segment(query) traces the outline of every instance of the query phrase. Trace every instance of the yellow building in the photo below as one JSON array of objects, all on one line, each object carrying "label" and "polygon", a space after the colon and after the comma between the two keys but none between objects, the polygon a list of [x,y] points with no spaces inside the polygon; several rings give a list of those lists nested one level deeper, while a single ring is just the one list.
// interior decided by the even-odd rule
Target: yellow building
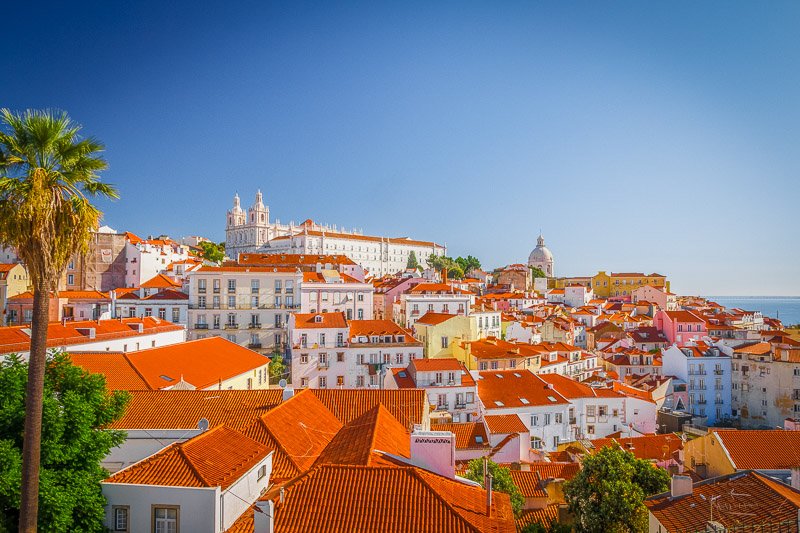
[{"label": "yellow building", "polygon": [[540,369],[541,365],[542,348],[536,345],[509,342],[493,337],[471,341],[463,341],[452,345],[453,357],[464,363],[468,370],[486,371],[492,370],[528,369],[535,373]]},{"label": "yellow building", "polygon": [[16,263],[0,264],[0,309],[3,313],[3,318],[2,323],[5,324],[5,319],[7,308],[8,298],[21,294],[29,290],[30,284],[27,271],[23,265]]},{"label": "yellow building", "polygon": [[453,357],[453,345],[463,341],[471,341],[488,337],[498,337],[501,333],[501,311],[485,310],[477,311],[473,309],[472,313],[468,316],[453,314],[428,312],[415,322],[414,329],[415,337],[423,343],[425,357],[432,358]]},{"label": "yellow building", "polygon": [[591,287],[592,277],[561,277],[559,278],[551,278],[549,281],[552,283],[548,283],[548,288],[562,289],[572,285],[580,285],[582,286]]},{"label": "yellow building", "polygon": [[633,290],[643,286],[650,286],[662,288],[669,292],[669,283],[666,279],[666,276],[654,273],[648,275],[641,273],[608,273],[601,271],[591,278],[591,286],[596,296],[605,298],[612,297],[630,297]]}]

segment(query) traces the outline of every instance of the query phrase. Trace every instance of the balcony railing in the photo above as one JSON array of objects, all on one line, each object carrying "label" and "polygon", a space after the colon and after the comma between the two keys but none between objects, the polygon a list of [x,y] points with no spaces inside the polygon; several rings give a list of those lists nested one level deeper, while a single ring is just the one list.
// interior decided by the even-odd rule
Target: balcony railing
[{"label": "balcony railing", "polygon": [[224,325],[224,329],[238,329],[238,324],[236,323],[227,323]]},{"label": "balcony railing", "polygon": [[723,374],[723,370],[721,369],[715,369],[714,372],[715,375],[721,375]]},{"label": "balcony railing", "polygon": [[707,400],[703,399],[701,400],[699,400],[695,403],[702,405],[707,404]]},{"label": "balcony railing", "polygon": [[448,410],[449,406],[448,402],[443,404],[437,404],[436,407],[436,411],[444,411]]},{"label": "balcony railing", "polygon": [[198,287],[198,293],[203,294],[207,293],[206,292],[206,288],[204,287]]},{"label": "balcony railing", "polygon": [[464,402],[456,402],[455,405],[455,409],[466,409],[466,403]]},{"label": "balcony railing", "polygon": [[258,349],[262,348],[262,343],[258,342],[259,343],[250,343],[248,344],[248,348],[253,349]]},{"label": "balcony railing", "polygon": [[220,289],[219,287],[215,287],[214,289],[213,287],[213,292],[214,294],[218,294],[220,293]]},{"label": "balcony railing", "polygon": [[210,326],[206,323],[197,323],[194,325],[194,329],[208,329],[209,327]]},{"label": "balcony railing", "polygon": [[262,325],[259,323],[251,323],[248,325],[248,329],[261,329]]},{"label": "balcony railing", "polygon": [[322,368],[326,369],[329,368],[329,362],[327,361],[319,361],[317,365],[318,368]]},{"label": "balcony railing", "polygon": [[716,399],[715,402],[715,404],[720,405],[724,403],[725,402],[721,399]]}]

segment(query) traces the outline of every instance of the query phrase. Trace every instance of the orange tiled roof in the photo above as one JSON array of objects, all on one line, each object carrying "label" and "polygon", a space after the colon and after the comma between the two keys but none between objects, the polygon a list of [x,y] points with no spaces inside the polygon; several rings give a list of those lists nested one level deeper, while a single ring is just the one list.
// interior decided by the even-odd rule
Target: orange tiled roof
[{"label": "orange tiled roof", "polygon": [[343,312],[336,312],[332,313],[294,313],[295,329],[346,328],[348,323]]},{"label": "orange tiled roof", "polygon": [[408,291],[411,294],[418,294],[433,293],[440,294],[444,293],[449,294],[461,294],[465,295],[472,294],[471,292],[463,290],[446,283],[421,283],[416,285]]},{"label": "orange tiled roof", "polygon": [[391,414],[384,406],[379,404],[341,428],[318,458],[317,463],[363,465],[372,465],[379,457],[375,452],[379,450],[396,456],[410,458],[410,434]]},{"label": "orange tiled roof", "polygon": [[417,324],[428,325],[437,325],[446,321],[458,315],[447,313],[437,313],[430,311],[420,317],[416,322]]},{"label": "orange tiled roof", "polygon": [[281,504],[277,488],[263,497],[275,501],[275,533],[314,531],[318,533],[349,531],[372,532],[445,531],[452,533],[469,532],[515,532],[515,526],[509,498],[506,494],[494,492],[491,517],[486,515],[486,495],[482,488],[446,478],[416,467],[386,466],[321,465],[284,486],[284,500]]},{"label": "orange tiled roof", "polygon": [[450,357],[445,358],[436,358],[414,359],[410,362],[409,367],[413,366],[415,371],[419,372],[436,371],[458,371],[462,370],[463,364],[458,359]]},{"label": "orange tiled roof", "polygon": [[[166,332],[184,330],[183,326],[153,317],[143,317],[90,321],[54,322],[48,323],[48,347],[53,348],[107,340]],[[30,346],[30,335],[25,331],[30,329],[26,326],[14,326],[12,327],[0,327],[0,354],[28,351]],[[89,329],[95,329],[95,339],[89,338]],[[139,323],[143,325],[143,333],[139,333],[136,327]]]},{"label": "orange tiled roof", "polygon": [[546,382],[551,384],[553,388],[565,397],[570,399],[594,397],[614,397],[621,398],[622,394],[609,389],[600,389],[589,386],[562,375],[558,374],[542,374],[540,377]]},{"label": "orange tiled roof", "polygon": [[518,415],[514,414],[507,415],[487,415],[483,418],[488,428],[490,433],[495,434],[525,433],[529,431]]},{"label": "orange tiled roof", "polygon": [[546,527],[552,522],[557,522],[559,517],[559,504],[550,504],[543,508],[539,509],[535,509],[523,510],[519,517],[516,518],[516,526],[518,531],[522,531],[527,526],[534,523],[538,523]]},{"label": "orange tiled roof", "polygon": [[238,264],[243,265],[278,266],[296,266],[315,267],[318,263],[336,265],[356,265],[356,263],[346,255],[326,255],[304,254],[270,254],[248,253],[240,253],[238,259]]},{"label": "orange tiled roof", "polygon": [[156,293],[146,297],[142,299],[143,301],[174,300],[189,300],[189,295],[181,291],[176,290],[172,289],[163,289]]},{"label": "orange tiled roof", "polygon": [[741,470],[749,469],[770,470],[796,468],[800,467],[800,431],[774,430],[728,430],[714,429],[713,433],[726,450],[736,469]]},{"label": "orange tiled roof", "polygon": [[182,380],[200,389],[211,387],[220,382],[256,369],[269,363],[269,358],[220,337],[210,337],[128,353],[126,357],[152,389],[171,388]]},{"label": "orange tiled roof", "polygon": [[645,504],[650,512],[670,531],[705,531],[709,518],[709,500],[714,499],[713,519],[724,527],[749,526],[783,522],[792,524],[796,529],[798,513],[800,509],[800,491],[752,471],[748,471],[710,479],[694,484],[692,494],[672,499],[669,493],[660,494],[646,499]]},{"label": "orange tiled roof", "polygon": [[69,355],[74,365],[82,368],[91,374],[103,374],[108,390],[153,390],[144,378],[131,363],[124,353],[116,352],[71,352]]},{"label": "orange tiled roof", "polygon": [[225,426],[218,426],[184,442],[172,444],[153,455],[118,472],[106,479],[104,483],[114,483],[192,487],[219,487],[225,489],[254,467],[267,455],[268,451],[266,447],[241,433]]},{"label": "orange tiled roof", "polygon": [[537,472],[543,480],[548,479],[563,479],[568,480],[574,477],[580,469],[580,463],[574,462],[562,462],[540,461],[536,461],[527,464],[531,471]]},{"label": "orange tiled roof", "polygon": [[141,288],[157,288],[161,289],[166,288],[172,288],[181,287],[182,285],[163,274],[157,274],[157,275],[141,284]]},{"label": "orange tiled roof", "polygon": [[349,333],[350,337],[379,335],[404,335],[406,338],[406,342],[416,342],[416,340],[411,332],[401,327],[391,320],[350,320],[348,323],[350,328]]},{"label": "orange tiled roof", "polygon": [[634,454],[637,458],[649,460],[664,461],[670,459],[675,452],[683,448],[683,442],[681,438],[673,434],[664,434],[660,435],[649,435],[634,437],[630,437],[604,438],[592,440],[591,443],[597,451],[604,447],[617,445],[621,448]]},{"label": "orange tiled roof", "polygon": [[278,389],[267,390],[220,390],[206,391],[194,390],[134,391],[130,392],[130,401],[123,416],[110,426],[114,429],[137,430],[135,429],[197,429],[199,419],[205,418],[213,426],[224,424],[240,431],[262,415],[281,403],[282,391]]},{"label": "orange tiled roof", "polygon": [[541,376],[534,374],[528,370],[521,369],[519,370],[487,371],[479,373],[478,386],[479,396],[484,405],[488,409],[517,408],[532,405],[553,405],[569,403],[567,399],[554,389],[548,388],[548,383],[543,380]]},{"label": "orange tiled roof", "polygon": [[415,425],[423,423],[424,414],[428,409],[428,401],[424,390],[420,389],[392,390],[364,389],[351,390],[345,389],[309,389],[309,393],[317,397],[334,415],[338,420],[345,424],[360,416],[380,403],[402,424],[410,430]]},{"label": "orange tiled roof", "polygon": [[489,446],[489,441],[483,423],[469,422],[467,423],[446,423],[433,425],[431,429],[437,431],[450,431],[455,435],[456,441],[456,448],[461,450],[478,449],[487,449]]}]

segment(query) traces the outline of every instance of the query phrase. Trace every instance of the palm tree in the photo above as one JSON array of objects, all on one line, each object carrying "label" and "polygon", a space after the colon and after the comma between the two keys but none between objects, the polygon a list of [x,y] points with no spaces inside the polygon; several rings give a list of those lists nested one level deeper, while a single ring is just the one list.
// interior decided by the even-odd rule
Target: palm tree
[{"label": "palm tree", "polygon": [[79,137],[80,126],[71,121],[65,112],[29,111],[19,115],[2,108],[0,114],[0,241],[3,245],[13,247],[27,267],[34,292],[30,352],[26,398],[19,532],[35,532],[37,528],[43,385],[46,361],[49,292],[54,291],[71,257],[86,252],[91,232],[99,223],[102,214],[89,200],[94,197],[118,198],[114,187],[99,181],[97,173],[107,168],[107,163],[99,154],[105,147],[95,139]]}]

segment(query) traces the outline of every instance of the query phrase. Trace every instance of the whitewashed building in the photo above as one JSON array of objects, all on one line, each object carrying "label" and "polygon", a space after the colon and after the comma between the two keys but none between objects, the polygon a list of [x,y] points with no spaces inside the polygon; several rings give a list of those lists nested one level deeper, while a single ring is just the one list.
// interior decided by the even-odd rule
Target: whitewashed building
[{"label": "whitewashed building", "polygon": [[385,320],[347,320],[344,313],[327,313],[293,314],[289,320],[289,332],[291,343],[292,382],[295,388],[383,388],[391,368],[405,368],[411,360],[423,358],[423,346],[410,333],[391,321]]}]

